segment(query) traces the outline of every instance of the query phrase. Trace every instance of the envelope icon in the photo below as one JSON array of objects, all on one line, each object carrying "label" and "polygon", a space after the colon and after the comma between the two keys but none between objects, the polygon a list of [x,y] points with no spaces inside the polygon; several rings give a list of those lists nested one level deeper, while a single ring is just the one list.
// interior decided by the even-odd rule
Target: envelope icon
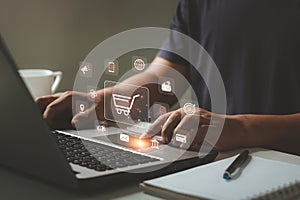
[{"label": "envelope icon", "polygon": [[120,136],[120,140],[125,142],[129,142],[129,135],[128,135],[121,133]]}]

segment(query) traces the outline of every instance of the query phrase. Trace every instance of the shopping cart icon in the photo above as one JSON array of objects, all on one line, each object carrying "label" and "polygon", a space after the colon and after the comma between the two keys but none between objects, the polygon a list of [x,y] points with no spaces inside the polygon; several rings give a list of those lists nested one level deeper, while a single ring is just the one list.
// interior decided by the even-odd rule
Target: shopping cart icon
[{"label": "shopping cart icon", "polygon": [[136,98],[140,97],[140,94],[134,95],[133,97],[127,96],[116,94],[112,94],[113,100],[114,105],[117,112],[117,114],[122,114],[122,111],[126,117],[127,116],[130,114],[131,110],[131,109]]}]

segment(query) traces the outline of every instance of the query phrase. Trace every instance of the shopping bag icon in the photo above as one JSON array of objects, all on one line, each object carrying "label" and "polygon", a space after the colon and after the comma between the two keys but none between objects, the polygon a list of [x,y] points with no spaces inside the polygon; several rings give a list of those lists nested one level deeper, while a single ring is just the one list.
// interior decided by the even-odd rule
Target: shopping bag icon
[{"label": "shopping bag icon", "polygon": [[172,90],[171,82],[170,81],[166,81],[164,82],[163,82],[161,86],[161,90],[164,92],[171,92]]}]

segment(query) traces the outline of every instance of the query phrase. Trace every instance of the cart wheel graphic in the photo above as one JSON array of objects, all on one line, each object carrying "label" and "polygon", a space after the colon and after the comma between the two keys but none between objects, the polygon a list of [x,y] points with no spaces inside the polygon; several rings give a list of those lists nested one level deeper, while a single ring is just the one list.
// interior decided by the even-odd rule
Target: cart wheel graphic
[{"label": "cart wheel graphic", "polygon": [[124,111],[124,115],[127,116],[129,115],[129,111]]},{"label": "cart wheel graphic", "polygon": [[117,113],[120,114],[122,113],[122,110],[118,109],[116,109]]},{"label": "cart wheel graphic", "polygon": [[[129,116],[130,113],[134,102],[136,98],[140,97],[140,94],[137,94],[132,97],[128,96],[125,96],[117,94],[112,94],[114,106],[116,107],[117,114],[122,114],[122,112],[123,112],[125,116]],[[124,102],[128,105],[124,105],[118,103],[124,103]]]}]

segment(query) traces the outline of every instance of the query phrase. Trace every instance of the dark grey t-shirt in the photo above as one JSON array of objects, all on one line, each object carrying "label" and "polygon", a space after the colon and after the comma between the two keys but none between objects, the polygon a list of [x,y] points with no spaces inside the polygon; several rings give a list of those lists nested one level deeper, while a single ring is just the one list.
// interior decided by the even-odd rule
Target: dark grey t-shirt
[{"label": "dark grey t-shirt", "polygon": [[[181,32],[191,37],[202,45],[212,58],[219,70],[223,79],[227,96],[227,114],[249,113],[276,114],[284,114],[300,112],[300,0],[181,0],[171,23],[171,29]],[[210,98],[207,88],[200,75],[196,73],[193,67],[191,67],[190,81],[197,94],[200,106],[211,111]],[[173,62],[186,65],[189,67],[187,62],[179,57],[166,51],[160,51],[158,55]],[[180,45],[176,45],[177,41],[173,38],[166,41],[165,45],[180,48]]]}]

